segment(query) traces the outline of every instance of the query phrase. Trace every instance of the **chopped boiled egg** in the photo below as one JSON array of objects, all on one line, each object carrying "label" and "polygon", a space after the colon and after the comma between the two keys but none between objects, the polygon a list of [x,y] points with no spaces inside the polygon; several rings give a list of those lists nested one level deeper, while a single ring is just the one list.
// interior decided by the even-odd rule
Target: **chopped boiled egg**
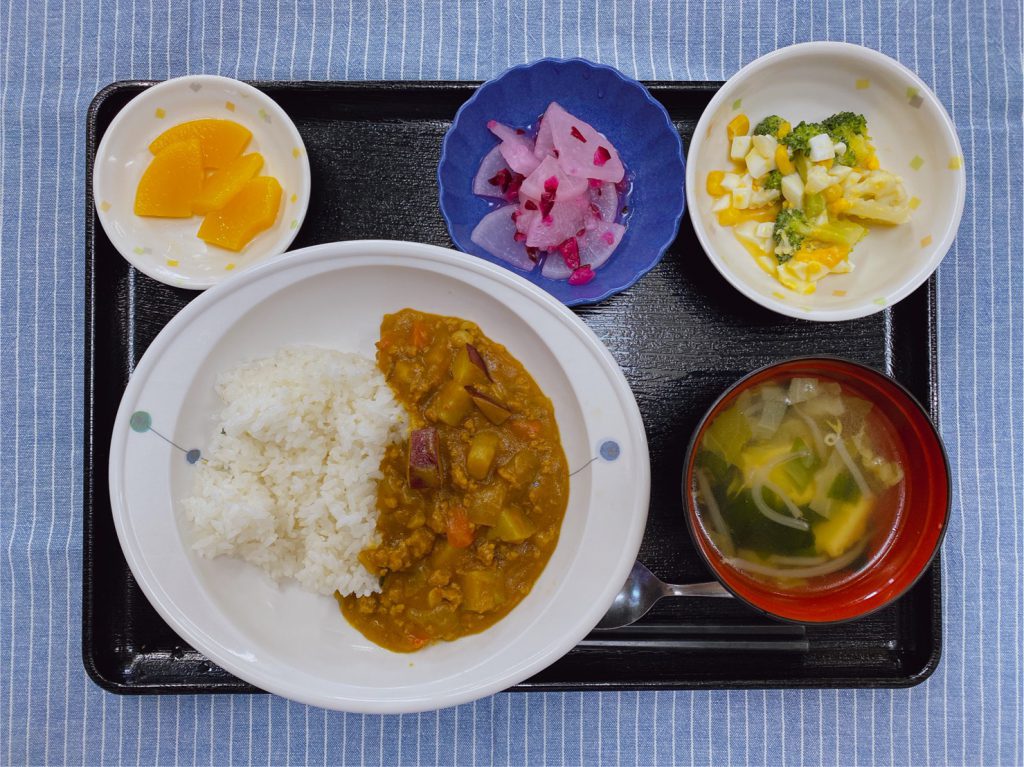
[{"label": "chopped boiled egg", "polygon": [[712,212],[719,212],[728,208],[731,206],[731,195],[726,194],[716,198],[712,206]]},{"label": "chopped boiled egg", "polygon": [[808,141],[809,153],[809,158],[812,162],[816,162],[833,159],[835,155],[833,144],[830,138],[827,134],[820,134],[813,137]]},{"label": "chopped boiled egg", "polygon": [[752,191],[750,187],[739,187],[739,186],[732,190],[732,207],[738,210],[748,209],[750,206],[750,196]]},{"label": "chopped boiled egg", "polygon": [[723,188],[730,191],[740,185],[741,180],[739,175],[735,173],[725,173],[720,183]]},{"label": "chopped boiled egg", "polygon": [[752,141],[750,136],[743,135],[739,136],[735,136],[732,140],[730,152],[730,158],[737,161],[743,161],[750,151]]},{"label": "chopped boiled egg", "polygon": [[774,224],[770,222],[757,223],[757,227],[755,233],[757,237],[766,239],[772,237],[774,229]]},{"label": "chopped boiled egg", "polygon": [[737,238],[746,245],[753,248],[757,252],[764,254],[770,252],[770,234],[768,238],[760,236],[758,232],[762,224],[752,221],[744,221],[734,227],[734,233]]},{"label": "chopped boiled egg", "polygon": [[783,197],[794,207],[802,207],[804,188],[803,182],[799,174],[795,172],[782,177],[781,188]]},{"label": "chopped boiled egg", "polygon": [[754,148],[765,158],[774,159],[776,148],[778,144],[777,139],[771,135],[754,135],[751,139]]},{"label": "chopped boiled egg", "polygon": [[834,152],[834,156],[838,156],[844,154],[847,149],[847,145],[843,142],[837,142],[833,147]]},{"label": "chopped boiled egg", "polygon": [[774,157],[769,160],[755,150],[751,150],[747,155],[745,160],[748,171],[753,178],[757,179],[762,177],[774,168],[775,164]]}]

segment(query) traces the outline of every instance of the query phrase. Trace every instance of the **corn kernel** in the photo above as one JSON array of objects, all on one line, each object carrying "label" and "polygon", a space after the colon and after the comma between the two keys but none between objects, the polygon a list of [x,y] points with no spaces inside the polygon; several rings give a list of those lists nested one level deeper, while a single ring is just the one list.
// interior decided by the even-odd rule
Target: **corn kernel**
[{"label": "corn kernel", "polygon": [[833,185],[826,188],[823,192],[825,199],[830,202],[837,200],[842,196],[842,189],[837,185]]},{"label": "corn kernel", "polygon": [[836,216],[842,213],[850,207],[850,203],[844,198],[840,198],[827,204],[827,209],[831,215]]},{"label": "corn kernel", "polygon": [[735,136],[747,135],[750,128],[749,118],[744,113],[740,113],[729,122],[727,126],[727,133],[730,144]]},{"label": "corn kernel", "polygon": [[777,139],[782,139],[791,132],[792,128],[791,124],[787,121],[782,121],[779,128],[777,135]]},{"label": "corn kernel", "polygon": [[880,166],[877,156],[873,153],[867,160],[866,165],[867,170],[877,170]]},{"label": "corn kernel", "polygon": [[814,163],[814,164],[825,168],[826,170],[831,168],[834,163],[834,159],[828,159],[820,161]]},{"label": "corn kernel", "polygon": [[776,165],[782,175],[788,175],[795,172],[795,168],[789,157],[786,147],[780,144],[776,149],[775,154]]},{"label": "corn kernel", "polygon": [[708,173],[706,184],[706,189],[709,194],[716,197],[726,194],[727,190],[722,187],[722,181],[725,175],[724,171],[715,170]]}]

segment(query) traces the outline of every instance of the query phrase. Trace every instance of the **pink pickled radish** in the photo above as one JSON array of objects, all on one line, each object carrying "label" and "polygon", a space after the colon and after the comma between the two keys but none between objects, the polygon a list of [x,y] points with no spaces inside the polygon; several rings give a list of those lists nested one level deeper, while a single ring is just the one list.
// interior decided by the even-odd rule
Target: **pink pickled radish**
[{"label": "pink pickled radish", "polygon": [[609,140],[586,122],[570,114],[556,102],[552,102],[545,112],[542,123],[549,126],[554,147],[558,153],[558,160],[564,172],[569,176],[598,179],[615,183],[624,178],[624,167],[615,148]]},{"label": "pink pickled radish", "polygon": [[493,256],[519,269],[528,272],[533,270],[537,264],[528,257],[525,244],[515,241],[516,225],[511,215],[515,208],[510,204],[491,211],[478,223],[471,235],[471,240]]},{"label": "pink pickled radish", "polygon": [[620,224],[614,223],[600,222],[593,228],[588,230],[580,243],[580,255],[581,263],[589,265],[594,271],[606,263],[617,248],[625,232],[625,227]]},{"label": "pink pickled radish", "polygon": [[500,198],[504,199],[504,194],[500,188],[489,182],[502,169],[510,170],[500,150],[500,146],[496,146],[486,155],[481,163],[473,182],[473,193],[479,196]]},{"label": "pink pickled radish", "polygon": [[573,198],[581,197],[586,194],[589,187],[586,179],[567,176],[562,170],[555,158],[548,156],[542,160],[536,169],[525,178],[520,189],[520,199],[529,199],[539,203],[545,189],[545,183],[552,177],[557,179],[557,188],[555,192],[555,199],[564,201]]},{"label": "pink pickled radish", "polygon": [[533,152],[534,148],[533,141],[511,128],[491,119],[487,125],[488,129],[503,141],[499,146],[501,153],[512,170],[527,176],[537,167],[539,161]]},{"label": "pink pickled radish", "polygon": [[550,155],[555,146],[552,139],[550,125],[541,119],[534,147],[534,153],[537,158],[541,160]]},{"label": "pink pickled radish", "polygon": [[604,182],[600,187],[590,189],[590,194],[591,200],[596,207],[602,220],[606,222],[615,222],[619,211],[619,196],[615,184],[608,182]]},{"label": "pink pickled radish", "polygon": [[546,249],[553,248],[573,236],[581,229],[585,227],[585,222],[589,209],[589,203],[583,198],[579,197],[567,200],[556,199],[548,216],[542,216],[532,223],[528,232],[526,245]]}]

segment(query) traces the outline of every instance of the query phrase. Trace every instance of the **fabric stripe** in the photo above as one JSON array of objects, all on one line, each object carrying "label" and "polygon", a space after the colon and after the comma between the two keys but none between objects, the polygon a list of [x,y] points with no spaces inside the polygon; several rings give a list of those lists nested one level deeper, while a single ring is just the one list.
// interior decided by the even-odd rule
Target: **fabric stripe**
[{"label": "fabric stripe", "polygon": [[[1024,435],[1024,278],[1020,269],[1022,105],[1021,4],[990,0],[965,6],[946,0],[702,3],[687,0],[525,0],[517,5],[474,0],[309,0],[298,7],[257,0],[191,0],[173,5],[147,0],[46,0],[34,3],[0,2],[0,538],[0,760],[9,763],[673,764],[1022,764],[1024,640],[1019,619],[1024,608]],[[932,85],[953,116],[964,145],[970,192],[958,241],[939,270],[941,426],[954,472],[954,510],[944,549],[945,648],[939,671],[921,687],[900,691],[647,692],[507,694],[436,714],[366,717],[318,711],[271,697],[118,698],[96,688],[81,668],[81,431],[85,111],[95,91],[112,80],[210,72],[255,79],[480,79],[541,55],[585,55],[646,79],[720,79],[770,49],[809,39],[847,39],[900,58]]]}]

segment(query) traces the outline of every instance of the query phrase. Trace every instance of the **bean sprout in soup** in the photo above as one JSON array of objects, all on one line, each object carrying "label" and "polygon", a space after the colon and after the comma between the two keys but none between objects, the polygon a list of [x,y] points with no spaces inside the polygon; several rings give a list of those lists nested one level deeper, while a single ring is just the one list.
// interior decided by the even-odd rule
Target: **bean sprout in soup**
[{"label": "bean sprout in soup", "polygon": [[892,425],[878,409],[839,382],[823,378],[785,377],[763,383],[742,393],[708,425],[698,447],[692,490],[700,523],[727,564],[775,588],[797,591],[829,588],[856,575],[885,548],[896,527],[904,502],[904,465]]}]

